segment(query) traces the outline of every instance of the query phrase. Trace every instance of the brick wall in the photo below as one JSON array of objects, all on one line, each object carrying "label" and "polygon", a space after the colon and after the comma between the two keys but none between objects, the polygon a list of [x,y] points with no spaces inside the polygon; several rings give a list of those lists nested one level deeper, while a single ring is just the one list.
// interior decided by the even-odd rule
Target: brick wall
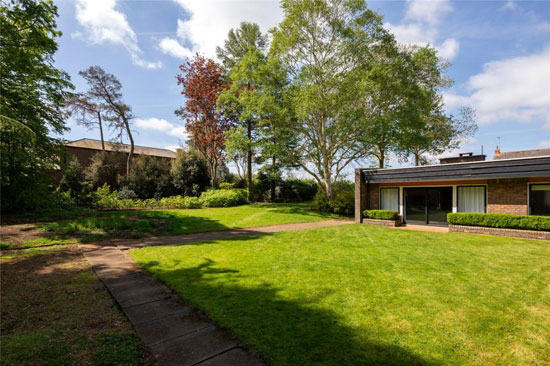
[{"label": "brick wall", "polygon": [[520,178],[516,179],[496,179],[488,181],[488,192],[487,213],[501,213],[512,214],[527,215],[528,211],[528,190],[527,179]]},{"label": "brick wall", "polygon": [[379,186],[381,185],[372,183],[369,185],[368,192],[368,209],[379,209],[379,191],[380,193]]},{"label": "brick wall", "polygon": [[364,182],[362,174],[360,169],[356,169],[355,180],[355,220],[357,223],[361,223],[363,219],[363,215],[362,212],[366,209],[379,209],[379,184],[370,184],[368,185]]}]

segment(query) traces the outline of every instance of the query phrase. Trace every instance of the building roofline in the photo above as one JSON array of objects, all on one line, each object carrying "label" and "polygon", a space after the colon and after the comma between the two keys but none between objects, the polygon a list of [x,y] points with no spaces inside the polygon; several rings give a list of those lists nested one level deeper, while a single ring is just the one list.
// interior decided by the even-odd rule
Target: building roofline
[{"label": "building roofline", "polygon": [[[172,150],[163,148],[152,147],[140,145],[134,145],[134,147],[136,147],[148,149],[153,149],[157,150],[168,151],[172,153],[176,153]],[[65,145],[76,142],[85,140],[94,141],[101,143],[101,140],[89,138],[82,138],[80,139],[75,140],[71,141],[68,141]],[[129,144],[121,143],[109,141],[104,141],[105,144],[117,145],[126,146],[132,146]],[[94,149],[95,151],[95,148],[91,147],[71,146],[74,147],[79,147],[83,148]]]}]

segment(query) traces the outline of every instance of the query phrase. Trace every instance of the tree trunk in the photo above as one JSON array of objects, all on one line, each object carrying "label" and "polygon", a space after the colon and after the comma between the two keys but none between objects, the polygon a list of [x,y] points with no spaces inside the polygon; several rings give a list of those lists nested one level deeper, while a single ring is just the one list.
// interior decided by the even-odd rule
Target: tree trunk
[{"label": "tree trunk", "polygon": [[100,134],[102,149],[104,152],[105,150],[104,138],[102,124],[101,114],[98,110],[97,112],[98,122],[99,124]]},{"label": "tree trunk", "polygon": [[419,154],[415,152],[414,155],[415,162],[415,166],[419,166],[420,164],[420,154]]},{"label": "tree trunk", "polygon": [[[275,198],[275,194],[276,184],[275,179],[271,179],[271,183],[270,196],[271,201],[274,202]],[[274,155],[272,158],[272,167],[273,173],[275,169],[276,159],[276,158]]]},{"label": "tree trunk", "polygon": [[384,168],[385,162],[385,152],[382,150],[380,150],[379,161],[379,168]]},{"label": "tree trunk", "polygon": [[126,176],[128,176],[130,172],[131,166],[131,161],[133,156],[134,150],[134,142],[128,120],[125,117],[123,120],[130,142],[130,151],[128,155]]},{"label": "tree trunk", "polygon": [[252,121],[248,119],[247,124],[247,136],[249,144],[248,143],[247,158],[247,185],[248,189],[247,194],[247,198],[249,202],[252,202],[252,166]]}]

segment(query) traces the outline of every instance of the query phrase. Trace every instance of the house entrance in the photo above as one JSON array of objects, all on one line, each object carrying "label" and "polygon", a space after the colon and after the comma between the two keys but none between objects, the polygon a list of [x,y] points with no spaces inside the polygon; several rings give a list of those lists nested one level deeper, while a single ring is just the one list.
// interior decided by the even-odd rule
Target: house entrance
[{"label": "house entrance", "polygon": [[447,223],[447,213],[452,212],[452,187],[429,187],[427,188],[404,188],[405,222],[413,224],[443,224]]}]

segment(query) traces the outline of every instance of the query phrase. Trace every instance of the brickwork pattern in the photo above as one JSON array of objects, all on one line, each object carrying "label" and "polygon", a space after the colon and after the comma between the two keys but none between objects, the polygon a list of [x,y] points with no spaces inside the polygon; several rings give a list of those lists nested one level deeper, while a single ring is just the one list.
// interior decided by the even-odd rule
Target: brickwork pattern
[{"label": "brickwork pattern", "polygon": [[449,231],[454,232],[481,234],[498,235],[498,236],[515,237],[529,239],[550,240],[550,232],[546,231],[522,230],[515,229],[495,228],[473,226],[457,225],[449,224]]},{"label": "brickwork pattern", "polygon": [[487,213],[499,213],[523,215],[527,215],[528,211],[528,192],[527,179],[520,178],[522,179],[497,179],[488,181],[488,192]]},{"label": "brickwork pattern", "polygon": [[369,224],[381,226],[394,227],[400,226],[401,223],[400,220],[388,220],[374,219],[370,219],[366,218],[362,220],[364,224]]}]

